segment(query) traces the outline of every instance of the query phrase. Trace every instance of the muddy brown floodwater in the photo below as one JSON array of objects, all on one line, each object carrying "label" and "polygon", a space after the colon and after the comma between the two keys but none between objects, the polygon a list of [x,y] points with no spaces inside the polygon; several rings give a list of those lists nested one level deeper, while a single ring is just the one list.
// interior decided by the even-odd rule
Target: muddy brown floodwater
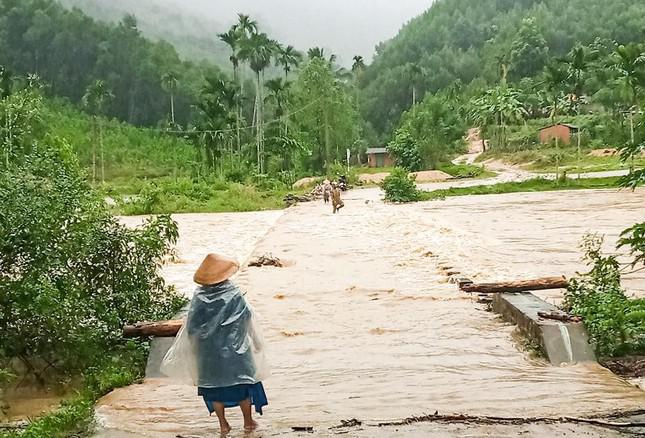
[{"label": "muddy brown floodwater", "polygon": [[[594,364],[555,367],[522,353],[514,341],[513,328],[485,310],[447,281],[447,273],[457,273],[477,280],[571,274],[584,268],[577,245],[586,231],[605,233],[610,247],[619,232],[644,217],[645,192],[581,191],[453,198],[444,201],[398,206],[377,202],[378,192],[366,190],[349,193],[343,213],[335,216],[321,203],[302,204],[284,213],[177,216],[181,230],[180,256],[185,263],[167,269],[168,278],[188,294],[192,291],[190,276],[205,252],[218,250],[245,260],[253,247],[256,255],[268,253],[295,263],[287,268],[247,268],[236,278],[261,317],[274,375],[265,382],[270,404],[255,436],[290,435],[291,426],[312,426],[318,435],[333,435],[329,428],[344,419],[356,418],[371,423],[436,412],[508,416],[581,416],[644,408],[645,392]],[[97,409],[101,437],[139,437],[212,436],[217,427],[193,389],[164,379],[148,379],[142,384],[120,389],[104,398]],[[519,433],[548,437],[585,432],[589,436],[614,436],[606,430],[574,425],[482,426],[422,424],[393,428],[368,428],[351,430],[349,436],[396,436],[403,431],[411,436],[515,436]],[[642,276],[629,278],[625,285],[633,292],[645,295],[645,282]],[[231,411],[233,424],[241,424],[236,412]],[[542,295],[557,301],[558,293]]]}]

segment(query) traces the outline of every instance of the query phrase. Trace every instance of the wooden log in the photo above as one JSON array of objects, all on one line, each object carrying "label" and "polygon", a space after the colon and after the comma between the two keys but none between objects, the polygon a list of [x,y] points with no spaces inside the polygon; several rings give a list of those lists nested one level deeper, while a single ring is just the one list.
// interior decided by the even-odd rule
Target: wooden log
[{"label": "wooden log", "polygon": [[458,285],[461,290],[468,293],[481,293],[485,294],[504,293],[517,293],[541,290],[558,289],[563,289],[568,287],[568,280],[564,277],[551,277],[528,280],[515,281],[491,283],[466,283]]},{"label": "wooden log", "polygon": [[555,320],[563,322],[571,322],[578,323],[583,321],[580,317],[570,315],[563,312],[550,312],[538,311],[538,316],[542,318],[547,319]]},{"label": "wooden log", "polygon": [[184,320],[173,320],[169,321],[143,322],[132,325],[124,326],[123,331],[124,338],[143,337],[151,336],[158,337],[172,337],[176,336],[183,325]]}]

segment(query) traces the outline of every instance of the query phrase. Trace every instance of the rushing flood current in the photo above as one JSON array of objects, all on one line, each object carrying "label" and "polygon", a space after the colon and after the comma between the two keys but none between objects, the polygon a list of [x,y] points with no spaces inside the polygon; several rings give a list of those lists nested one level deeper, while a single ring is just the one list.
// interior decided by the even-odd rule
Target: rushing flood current
[{"label": "rushing flood current", "polygon": [[[645,407],[645,393],[597,365],[554,367],[523,354],[514,340],[513,329],[447,281],[449,272],[479,280],[522,278],[547,275],[571,275],[585,267],[580,261],[579,241],[588,230],[605,234],[611,250],[619,231],[645,217],[645,192],[583,191],[452,198],[445,201],[398,206],[374,202],[374,190],[350,192],[344,210],[335,217],[323,203],[302,204],[284,213],[177,216],[181,233],[179,255],[184,264],[167,267],[167,278],[189,295],[192,273],[207,251],[220,251],[245,260],[253,247],[257,256],[268,252],[294,264],[286,268],[247,268],[236,278],[261,317],[274,375],[265,383],[270,403],[257,436],[272,436],[290,431],[292,426],[310,426],[323,431],[345,419],[357,418],[369,423],[436,412],[512,416],[588,415]],[[102,437],[139,436],[213,436],[217,421],[209,417],[194,388],[178,385],[163,379],[148,379],[142,384],[118,390],[104,398],[97,409]],[[628,290],[645,295],[645,280],[642,274],[626,280]],[[545,436],[584,429],[544,426],[538,431]],[[378,429],[355,432],[356,436],[392,436],[393,431]],[[478,433],[505,436],[504,427],[480,426]],[[407,429],[424,437],[441,426],[416,426]],[[443,432],[459,435],[460,426],[443,426]],[[514,429],[512,434],[536,432],[530,426]],[[584,430],[592,436],[609,436],[606,431]],[[559,294],[552,292],[542,295],[555,301]],[[238,413],[231,410],[232,422],[239,424]]]}]

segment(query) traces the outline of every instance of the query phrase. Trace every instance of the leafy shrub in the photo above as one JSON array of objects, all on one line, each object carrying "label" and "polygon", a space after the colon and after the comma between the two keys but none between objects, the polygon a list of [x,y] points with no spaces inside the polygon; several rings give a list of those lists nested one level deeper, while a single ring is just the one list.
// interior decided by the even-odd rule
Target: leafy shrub
[{"label": "leafy shrub", "polygon": [[620,265],[615,256],[606,256],[601,253],[602,238],[594,235],[586,236],[583,245],[585,252],[585,259],[592,267],[591,271],[579,278],[572,279],[565,296],[564,307],[573,314],[582,316],[598,355],[611,357],[629,354],[645,354],[645,299],[629,299],[620,285]]},{"label": "leafy shrub", "polygon": [[35,363],[43,362],[70,373],[83,369],[103,357],[105,352],[120,341],[122,325],[129,322],[167,318],[180,308],[184,301],[167,286],[158,272],[163,260],[169,253],[178,236],[177,225],[167,216],[150,219],[139,229],[127,229],[109,214],[103,201],[87,184],[74,155],[65,143],[49,138],[34,145],[28,153],[15,157],[0,174],[0,313],[0,366],[13,358],[19,358],[31,369]]},{"label": "leafy shrub", "polygon": [[396,166],[404,168],[411,172],[415,172],[421,170],[423,162],[418,144],[412,135],[405,130],[398,130],[394,139],[387,147],[388,150],[394,158]]},{"label": "leafy shrub", "polygon": [[388,177],[385,178],[381,184],[381,188],[385,193],[385,200],[389,202],[397,202],[402,203],[419,201],[421,198],[421,194],[415,184],[416,176],[408,174],[407,170],[400,168],[395,168]]}]

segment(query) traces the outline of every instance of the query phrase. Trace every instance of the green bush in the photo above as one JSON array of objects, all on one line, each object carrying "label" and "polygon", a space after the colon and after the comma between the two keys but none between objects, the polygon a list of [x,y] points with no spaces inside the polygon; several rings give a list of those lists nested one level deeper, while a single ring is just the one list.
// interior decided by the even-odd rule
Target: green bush
[{"label": "green bush", "polygon": [[416,177],[408,174],[407,170],[402,168],[395,168],[388,177],[385,178],[381,184],[381,188],[385,193],[385,200],[389,202],[403,203],[410,202],[415,202],[421,200],[421,194],[416,185],[415,181]]},{"label": "green bush", "polygon": [[612,357],[630,354],[645,354],[645,299],[629,299],[621,286],[620,264],[614,256],[606,256],[601,253],[603,239],[595,235],[586,237],[583,243],[585,251],[585,259],[592,267],[590,272],[578,278],[572,279],[565,295],[564,308],[571,313],[582,317],[598,355],[606,357]]},{"label": "green bush", "polygon": [[[167,216],[149,219],[141,228],[128,229],[110,215],[104,202],[88,185],[73,152],[67,144],[48,136],[34,140],[29,150],[18,148],[19,144],[12,144],[13,156],[0,164],[0,297],[0,370],[12,359],[18,358],[38,375],[38,364],[44,363],[70,374],[83,370],[101,360],[110,349],[120,342],[122,326],[130,322],[168,318],[185,302],[166,285],[158,272],[162,261],[169,253],[178,236],[177,225]],[[36,132],[29,129],[32,122],[27,120],[22,127],[22,132]]]},{"label": "green bush", "polygon": [[399,130],[396,134],[395,139],[386,147],[395,160],[396,166],[404,168],[411,172],[421,171],[423,163],[420,151],[419,146],[413,136],[408,132],[404,130]]}]

